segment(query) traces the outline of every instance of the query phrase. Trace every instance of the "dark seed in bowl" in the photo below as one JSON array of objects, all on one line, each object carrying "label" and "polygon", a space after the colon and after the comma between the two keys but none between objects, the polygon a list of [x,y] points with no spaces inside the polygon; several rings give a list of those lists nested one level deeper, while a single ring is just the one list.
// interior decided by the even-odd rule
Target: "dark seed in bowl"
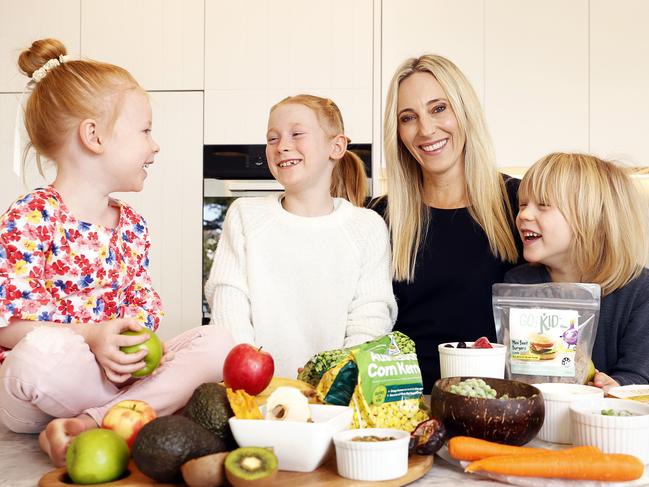
[{"label": "dark seed in bowl", "polygon": [[458,342],[457,347],[458,348],[467,348],[467,347],[466,343],[461,341],[462,342]]}]

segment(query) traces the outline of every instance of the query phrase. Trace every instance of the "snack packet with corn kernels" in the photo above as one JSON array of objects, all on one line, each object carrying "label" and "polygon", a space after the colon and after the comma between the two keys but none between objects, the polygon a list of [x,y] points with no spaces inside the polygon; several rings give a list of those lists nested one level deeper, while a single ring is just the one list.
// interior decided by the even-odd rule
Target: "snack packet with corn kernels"
[{"label": "snack packet with corn kernels", "polygon": [[412,341],[405,348],[411,353],[404,353],[395,339],[394,333],[385,336],[352,349],[344,360],[324,374],[316,389],[321,400],[328,404],[348,405],[354,409],[352,428],[395,428],[410,432],[422,421],[428,419],[428,413],[419,407],[423,389],[421,373]]}]

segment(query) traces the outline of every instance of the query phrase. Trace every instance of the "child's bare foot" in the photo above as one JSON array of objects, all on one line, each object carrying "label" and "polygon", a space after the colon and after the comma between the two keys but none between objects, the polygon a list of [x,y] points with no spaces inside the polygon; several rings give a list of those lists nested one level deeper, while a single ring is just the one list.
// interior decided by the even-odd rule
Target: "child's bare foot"
[{"label": "child's bare foot", "polygon": [[39,444],[41,448],[50,458],[53,464],[58,467],[65,465],[65,457],[68,446],[72,439],[87,429],[95,428],[97,425],[93,419],[87,415],[83,414],[75,418],[58,418],[51,421],[43,431],[39,434]]}]

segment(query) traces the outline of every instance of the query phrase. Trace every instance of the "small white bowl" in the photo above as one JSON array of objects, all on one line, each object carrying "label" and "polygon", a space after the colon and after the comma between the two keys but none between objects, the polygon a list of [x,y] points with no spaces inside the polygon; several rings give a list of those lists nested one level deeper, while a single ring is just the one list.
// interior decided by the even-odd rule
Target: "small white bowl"
[{"label": "small white bowl", "polygon": [[[367,481],[379,481],[400,478],[408,472],[408,448],[411,434],[402,430],[378,428],[367,428],[338,432],[334,436],[338,474],[343,477],[354,480]],[[372,442],[362,441],[352,441],[353,438],[364,436],[394,437],[394,440]]]},{"label": "small white bowl", "polygon": [[[471,348],[474,342],[465,342],[468,348],[456,348],[458,342],[450,342],[438,345],[441,378],[454,377],[490,377],[504,379],[507,348],[504,344],[491,343],[493,348]],[[446,347],[447,343],[454,347]]]},{"label": "small white bowl", "polygon": [[[570,407],[571,415],[573,422],[573,444],[578,445],[590,445],[598,447],[605,453],[623,453],[637,456],[644,464],[649,464],[649,405],[622,399],[603,398],[595,400],[574,402]],[[627,410],[640,416],[608,416],[600,414],[602,409]]]},{"label": "small white bowl", "polygon": [[[235,440],[240,447],[272,447],[279,463],[279,470],[310,472],[319,467],[327,458],[333,450],[332,439],[334,434],[348,428],[351,423],[353,410],[347,406],[321,405],[309,404],[313,422],[305,422],[243,419],[229,418],[229,424]],[[261,416],[265,416],[265,406],[260,406]]]},{"label": "small white bowl", "polygon": [[559,383],[539,383],[541,384],[532,384],[541,391],[544,399],[545,409],[545,419],[542,427],[538,434],[538,438],[542,440],[555,443],[568,444],[573,443],[573,433],[571,429],[570,404],[575,401],[602,398],[604,394],[602,389],[591,386],[577,384]]}]

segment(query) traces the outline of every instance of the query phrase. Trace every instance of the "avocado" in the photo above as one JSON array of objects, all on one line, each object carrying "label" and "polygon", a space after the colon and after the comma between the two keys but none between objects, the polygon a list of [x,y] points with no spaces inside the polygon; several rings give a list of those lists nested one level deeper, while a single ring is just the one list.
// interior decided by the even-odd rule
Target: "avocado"
[{"label": "avocado", "polygon": [[222,385],[217,383],[204,383],[195,389],[183,412],[185,416],[213,433],[224,442],[229,449],[236,448],[236,443],[233,438],[229,425],[228,420],[234,413],[229,403],[226,392],[226,388]]},{"label": "avocado", "polygon": [[132,456],[138,468],[146,475],[159,482],[169,483],[182,481],[181,466],[186,462],[192,459],[214,453],[226,451],[226,446],[224,442],[201,426],[185,417],[173,415],[157,418],[146,424],[139,432],[132,446]]}]

